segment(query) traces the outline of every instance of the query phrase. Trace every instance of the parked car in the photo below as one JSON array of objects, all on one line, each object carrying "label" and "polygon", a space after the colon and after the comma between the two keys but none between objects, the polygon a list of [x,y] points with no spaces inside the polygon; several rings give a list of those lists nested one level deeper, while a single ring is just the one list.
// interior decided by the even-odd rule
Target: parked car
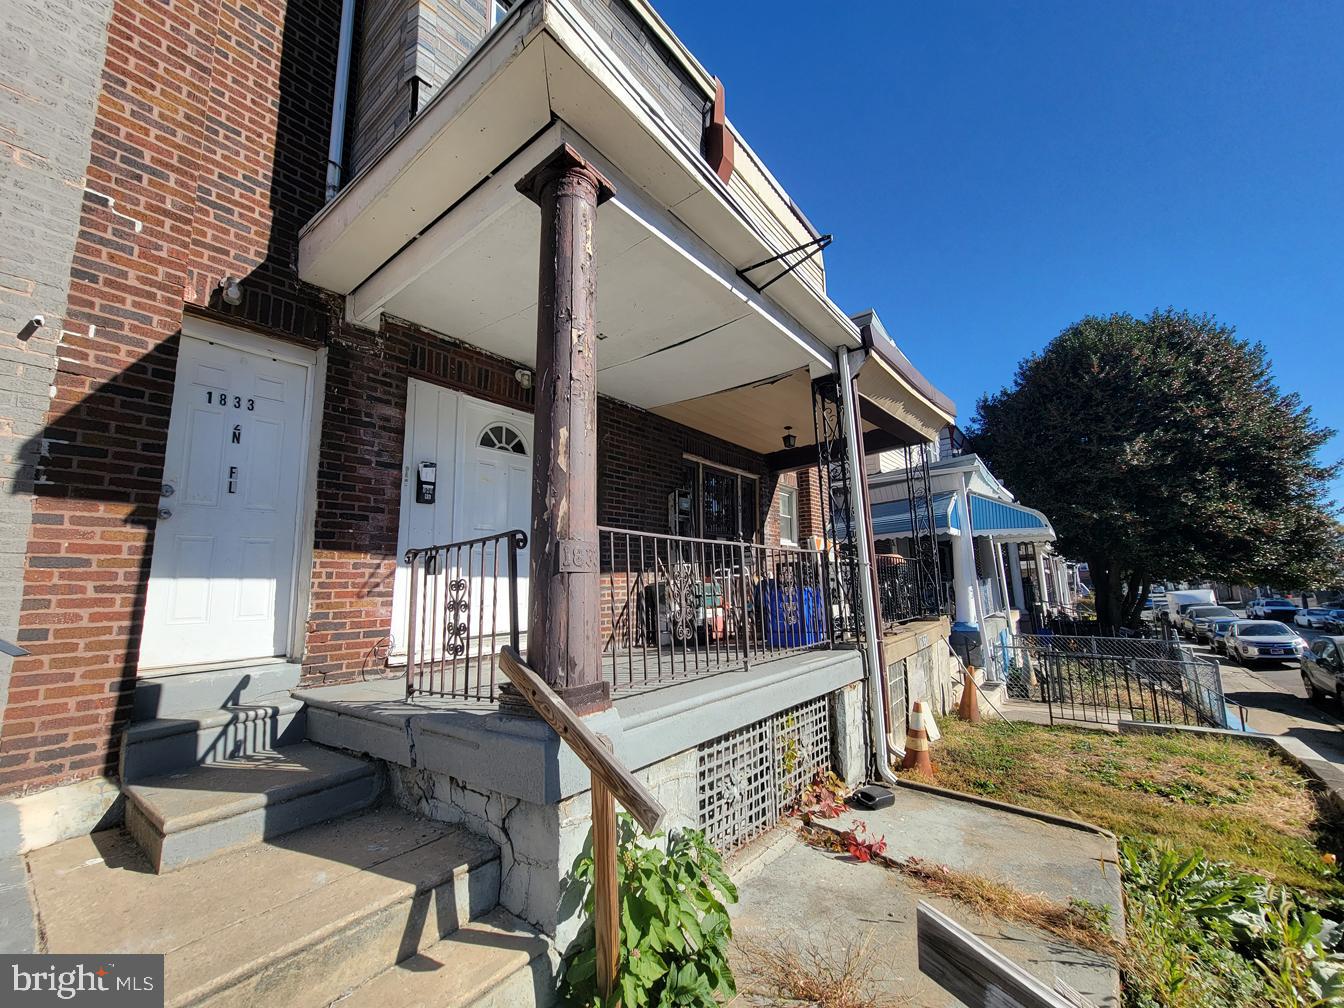
[{"label": "parked car", "polygon": [[1199,605],[1187,608],[1181,617],[1178,629],[1183,635],[1189,636],[1201,642],[1212,638],[1212,621],[1217,618],[1239,618],[1231,609],[1220,605]]},{"label": "parked car", "polygon": [[1334,634],[1344,634],[1344,608],[1332,608],[1327,610],[1328,615],[1325,624],[1324,629],[1327,633]]},{"label": "parked car", "polygon": [[1232,626],[1238,622],[1242,621],[1241,617],[1220,617],[1213,620],[1209,643],[1212,650],[1218,654],[1226,654],[1225,646],[1227,634]]},{"label": "parked car", "polygon": [[1178,591],[1168,591],[1165,595],[1165,601],[1170,623],[1179,628],[1180,620],[1186,609],[1192,606],[1217,604],[1216,596],[1212,590],[1204,589],[1191,589]]},{"label": "parked car", "polygon": [[1316,639],[1302,655],[1301,671],[1304,688],[1310,701],[1318,701],[1325,695],[1332,695],[1340,709],[1344,712],[1344,635]]},{"label": "parked car", "polygon": [[1324,629],[1331,610],[1323,608],[1315,608],[1299,609],[1292,619],[1297,626],[1310,629]]},{"label": "parked car", "polygon": [[1230,659],[1244,664],[1265,659],[1283,661],[1298,660],[1306,647],[1306,643],[1293,628],[1281,622],[1272,620],[1242,620],[1232,625],[1225,638],[1225,649]]},{"label": "parked car", "polygon": [[1262,619],[1275,619],[1287,622],[1292,620],[1295,616],[1299,607],[1288,599],[1280,597],[1261,597],[1253,600],[1247,607],[1247,618]]}]

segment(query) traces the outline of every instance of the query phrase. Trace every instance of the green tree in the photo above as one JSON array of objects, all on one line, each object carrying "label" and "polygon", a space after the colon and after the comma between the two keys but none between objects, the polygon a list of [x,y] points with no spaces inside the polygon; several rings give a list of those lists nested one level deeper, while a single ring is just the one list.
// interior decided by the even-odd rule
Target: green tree
[{"label": "green tree", "polygon": [[1209,317],[1168,310],[1140,320],[1125,314],[1084,318],[1020,364],[1011,386],[981,399],[969,433],[972,446],[1026,504],[1044,511],[1055,525],[1064,554],[1087,560],[1096,593],[1098,618],[1104,629],[1137,625],[1151,581],[1211,579],[1236,584],[1272,584],[1288,589],[1338,580],[1344,543],[1327,488],[1339,465],[1322,464],[1317,453],[1334,432],[1317,425],[1296,394],[1282,394],[1273,379],[1263,345],[1243,340]]}]

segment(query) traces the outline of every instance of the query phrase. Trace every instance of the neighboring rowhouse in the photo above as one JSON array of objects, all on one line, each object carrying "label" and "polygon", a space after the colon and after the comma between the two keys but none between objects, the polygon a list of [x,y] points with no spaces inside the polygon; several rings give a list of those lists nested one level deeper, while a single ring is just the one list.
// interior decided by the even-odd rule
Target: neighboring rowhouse
[{"label": "neighboring rowhouse", "polygon": [[1051,549],[1056,535],[1046,515],[1020,504],[1008,488],[998,481],[978,454],[966,453],[960,430],[950,424],[913,468],[901,453],[883,453],[868,460],[873,535],[879,555],[908,553],[912,524],[911,489],[918,486],[930,495],[938,537],[943,596],[949,600],[952,617],[959,623],[977,627],[986,641],[997,639],[1002,632],[1035,631],[1048,611],[1073,605],[1076,570]]},{"label": "neighboring rowhouse", "polygon": [[865,500],[863,453],[920,450],[955,413],[866,316],[852,321],[827,297],[820,235],[725,117],[725,91],[641,0],[547,0],[479,5],[297,0],[239,5],[114,0],[73,248],[48,411],[25,448],[39,456],[16,641],[31,653],[14,662],[0,740],[0,795],[13,797],[25,850],[120,817],[160,872],[370,804],[384,779],[405,806],[476,829],[504,849],[502,875],[474,907],[501,905],[549,934],[564,934],[558,886],[586,832],[586,776],[549,731],[502,696],[494,653],[513,640],[570,706],[594,715],[622,760],[641,771],[676,815],[730,849],[774,823],[789,792],[824,766],[854,781],[880,769],[905,722],[905,670],[884,663],[880,636],[911,638],[899,661],[945,638],[933,547],[906,553],[917,576],[890,607],[880,600]]}]

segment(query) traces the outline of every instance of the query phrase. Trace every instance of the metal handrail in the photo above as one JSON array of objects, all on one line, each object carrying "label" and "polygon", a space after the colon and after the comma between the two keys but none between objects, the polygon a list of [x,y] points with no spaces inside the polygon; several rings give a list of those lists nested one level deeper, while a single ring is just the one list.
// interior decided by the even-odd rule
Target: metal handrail
[{"label": "metal handrail", "polygon": [[[504,618],[508,643],[517,651],[520,642],[518,553],[527,547],[527,534],[517,529],[493,535],[433,546],[408,549],[404,555],[410,574],[406,631],[407,651],[406,696],[429,695],[482,700],[494,700],[498,688],[494,647],[502,633],[498,623]],[[505,612],[501,612],[501,581],[503,585]],[[499,569],[502,551],[505,569]]]}]

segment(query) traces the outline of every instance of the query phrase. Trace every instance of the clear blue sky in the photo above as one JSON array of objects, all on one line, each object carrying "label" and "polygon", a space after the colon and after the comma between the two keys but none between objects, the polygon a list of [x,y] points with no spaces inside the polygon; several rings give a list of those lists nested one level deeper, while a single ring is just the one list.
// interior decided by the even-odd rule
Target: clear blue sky
[{"label": "clear blue sky", "polygon": [[[965,2],[821,4],[799,2],[656,0],[659,11],[709,70],[725,81],[729,115],[820,231],[836,235],[826,260],[832,298],[850,313],[872,306],[919,368],[956,401],[965,424],[981,394],[1006,384],[1017,361],[1084,314],[1172,307],[1210,313],[1268,347],[1282,389],[1299,391],[1322,424],[1344,427],[1344,3],[1041,3]],[[1325,450],[1329,461],[1344,456],[1344,436]]]}]

